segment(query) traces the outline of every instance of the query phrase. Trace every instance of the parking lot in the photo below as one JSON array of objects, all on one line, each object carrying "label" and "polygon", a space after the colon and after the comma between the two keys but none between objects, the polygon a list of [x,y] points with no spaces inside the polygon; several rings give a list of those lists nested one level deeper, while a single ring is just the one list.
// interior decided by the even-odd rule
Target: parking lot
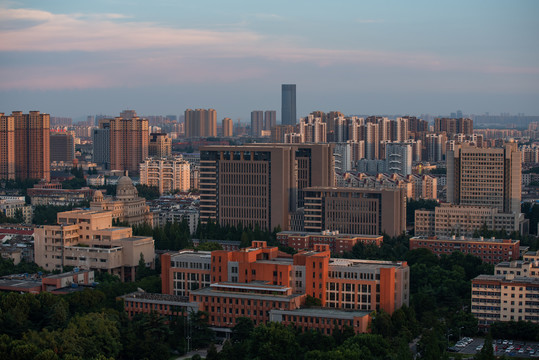
[{"label": "parking lot", "polygon": [[[494,339],[493,343],[495,351],[495,355],[499,356],[503,355],[524,358],[539,358],[539,343],[533,342],[514,341],[507,339]],[[470,341],[465,346],[461,347],[456,346],[452,347],[453,351],[465,354],[474,354],[479,352],[484,343],[484,338],[475,338]]]}]

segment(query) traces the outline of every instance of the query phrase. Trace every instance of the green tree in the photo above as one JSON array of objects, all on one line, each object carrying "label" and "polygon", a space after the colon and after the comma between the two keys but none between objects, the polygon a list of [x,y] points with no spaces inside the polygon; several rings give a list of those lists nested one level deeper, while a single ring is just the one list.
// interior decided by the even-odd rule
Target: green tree
[{"label": "green tree", "polygon": [[474,356],[474,360],[495,360],[493,345],[492,337],[490,333],[490,331],[485,338],[484,342],[483,347],[480,352],[479,352]]}]

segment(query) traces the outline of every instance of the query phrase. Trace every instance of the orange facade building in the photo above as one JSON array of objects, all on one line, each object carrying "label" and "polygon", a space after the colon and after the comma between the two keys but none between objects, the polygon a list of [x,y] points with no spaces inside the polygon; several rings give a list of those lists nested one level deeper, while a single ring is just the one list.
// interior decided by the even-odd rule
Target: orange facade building
[{"label": "orange facade building", "polygon": [[[303,251],[293,256],[280,252],[277,247],[268,247],[264,241],[254,241],[252,247],[234,251],[219,250],[210,252],[183,251],[162,255],[162,291],[167,294],[185,296],[190,296],[190,301],[199,303],[200,309],[209,312],[211,325],[233,327],[236,317],[247,316],[257,323],[267,322],[270,318],[270,310],[293,311],[300,309],[308,295],[319,300],[322,307],[326,309],[370,312],[379,309],[392,313],[403,305],[409,303],[409,269],[406,262],[373,261],[331,258],[329,245],[315,244],[313,250]],[[288,321],[285,313],[281,313],[279,320]]]}]

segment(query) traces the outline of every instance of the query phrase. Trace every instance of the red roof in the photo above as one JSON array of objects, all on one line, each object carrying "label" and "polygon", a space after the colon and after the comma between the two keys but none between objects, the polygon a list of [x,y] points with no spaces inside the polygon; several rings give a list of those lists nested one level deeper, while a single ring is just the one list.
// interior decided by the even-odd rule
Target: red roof
[{"label": "red roof", "polygon": [[32,235],[34,234],[34,230],[28,230],[10,229],[0,228],[0,234],[7,234],[26,235]]}]

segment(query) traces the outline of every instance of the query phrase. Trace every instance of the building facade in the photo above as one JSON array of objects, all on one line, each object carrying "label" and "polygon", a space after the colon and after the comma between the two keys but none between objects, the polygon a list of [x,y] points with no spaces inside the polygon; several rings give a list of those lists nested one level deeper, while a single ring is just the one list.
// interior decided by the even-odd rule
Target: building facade
[{"label": "building facade", "polygon": [[0,113],[0,179],[14,180],[16,175],[15,174],[15,121],[14,116],[4,115],[4,113]]},{"label": "building facade", "polygon": [[202,222],[215,221],[222,225],[228,224],[235,225],[241,223],[245,226],[258,226],[263,229],[272,229],[278,226],[285,230],[289,229],[290,213],[303,206],[304,200],[304,189],[310,186],[331,186],[334,182],[333,147],[327,144],[297,145],[258,144],[241,146],[209,146],[201,148],[200,175],[200,209]]},{"label": "building facade", "polygon": [[446,204],[442,204],[433,210],[416,210],[415,215],[415,234],[419,236],[452,236],[452,235],[469,237],[473,236],[474,232],[485,226],[487,229],[499,231],[504,230],[510,233],[514,231],[519,231],[523,234],[528,233],[528,227],[529,223],[522,213],[502,213],[496,208],[472,206],[465,206]]},{"label": "building facade", "polygon": [[297,121],[296,104],[296,84],[282,84],[282,104],[281,121],[282,125],[295,125]]},{"label": "building facade", "polygon": [[167,157],[171,156],[171,148],[172,140],[167,134],[163,133],[151,133],[150,135],[148,155],[151,157],[155,157],[160,158]]},{"label": "building facade", "polygon": [[86,269],[105,271],[114,275],[118,275],[122,280],[135,281],[135,271],[142,256],[148,266],[153,266],[155,257],[154,246],[154,241],[152,237],[132,236],[132,228],[112,227],[112,211],[74,210],[57,214],[58,225],[47,225],[36,229],[34,234],[35,240],[35,263],[49,271],[62,270],[64,266],[71,266]]},{"label": "building facade", "polygon": [[179,157],[157,158],[149,158],[140,164],[140,183],[144,185],[153,186],[159,189],[160,194],[168,193],[172,193],[176,191],[189,191],[190,187],[190,164],[180,156]]},{"label": "building facade", "polygon": [[392,237],[401,235],[406,229],[406,193],[401,189],[384,189],[380,190],[368,189],[320,187],[305,188],[305,208],[304,222],[305,231],[312,232],[320,232],[324,230],[331,230],[349,234],[378,235],[384,233]]},{"label": "building facade", "polygon": [[139,118],[133,110],[127,110],[122,112],[122,116],[111,119],[107,119],[101,120],[100,125],[104,126],[108,122],[110,138],[110,166],[112,170],[126,170],[132,173],[138,174],[139,168],[139,164],[148,157],[149,138],[148,119]]},{"label": "building facade", "polygon": [[217,136],[216,114],[216,110],[212,109],[199,109],[193,110],[188,108],[185,112],[185,136],[189,138],[194,137],[213,137]]},{"label": "building facade", "polygon": [[64,132],[50,131],[50,160],[51,162],[55,161],[72,162],[75,157],[75,146],[74,137],[71,132]]},{"label": "building facade", "polygon": [[479,148],[467,145],[456,145],[454,150],[447,152],[447,200],[454,204],[487,207],[493,207],[504,213],[520,213],[521,189],[522,184],[521,175],[521,155],[516,143],[506,143],[503,148]]},{"label": "building facade", "polygon": [[383,236],[378,235],[341,234],[337,231],[324,231],[320,233],[314,233],[291,231],[285,231],[277,233],[277,241],[281,244],[292,248],[297,251],[306,250],[313,250],[316,244],[323,244],[328,245],[332,254],[342,254],[345,252],[351,252],[353,248],[357,243],[361,243],[365,245],[374,245],[380,247],[383,242]]},{"label": "building facade", "polygon": [[519,248],[520,244],[520,240],[503,239],[467,238],[463,236],[457,238],[456,236],[450,237],[425,237],[417,236],[410,239],[410,250],[422,248],[428,249],[438,256],[443,254],[448,255],[456,251],[458,251],[464,254],[469,254],[481,258],[484,263],[496,264],[505,261],[517,260],[520,256]]},{"label": "building facade", "polygon": [[231,118],[224,118],[222,121],[222,136],[225,137],[233,137],[233,122]]}]

